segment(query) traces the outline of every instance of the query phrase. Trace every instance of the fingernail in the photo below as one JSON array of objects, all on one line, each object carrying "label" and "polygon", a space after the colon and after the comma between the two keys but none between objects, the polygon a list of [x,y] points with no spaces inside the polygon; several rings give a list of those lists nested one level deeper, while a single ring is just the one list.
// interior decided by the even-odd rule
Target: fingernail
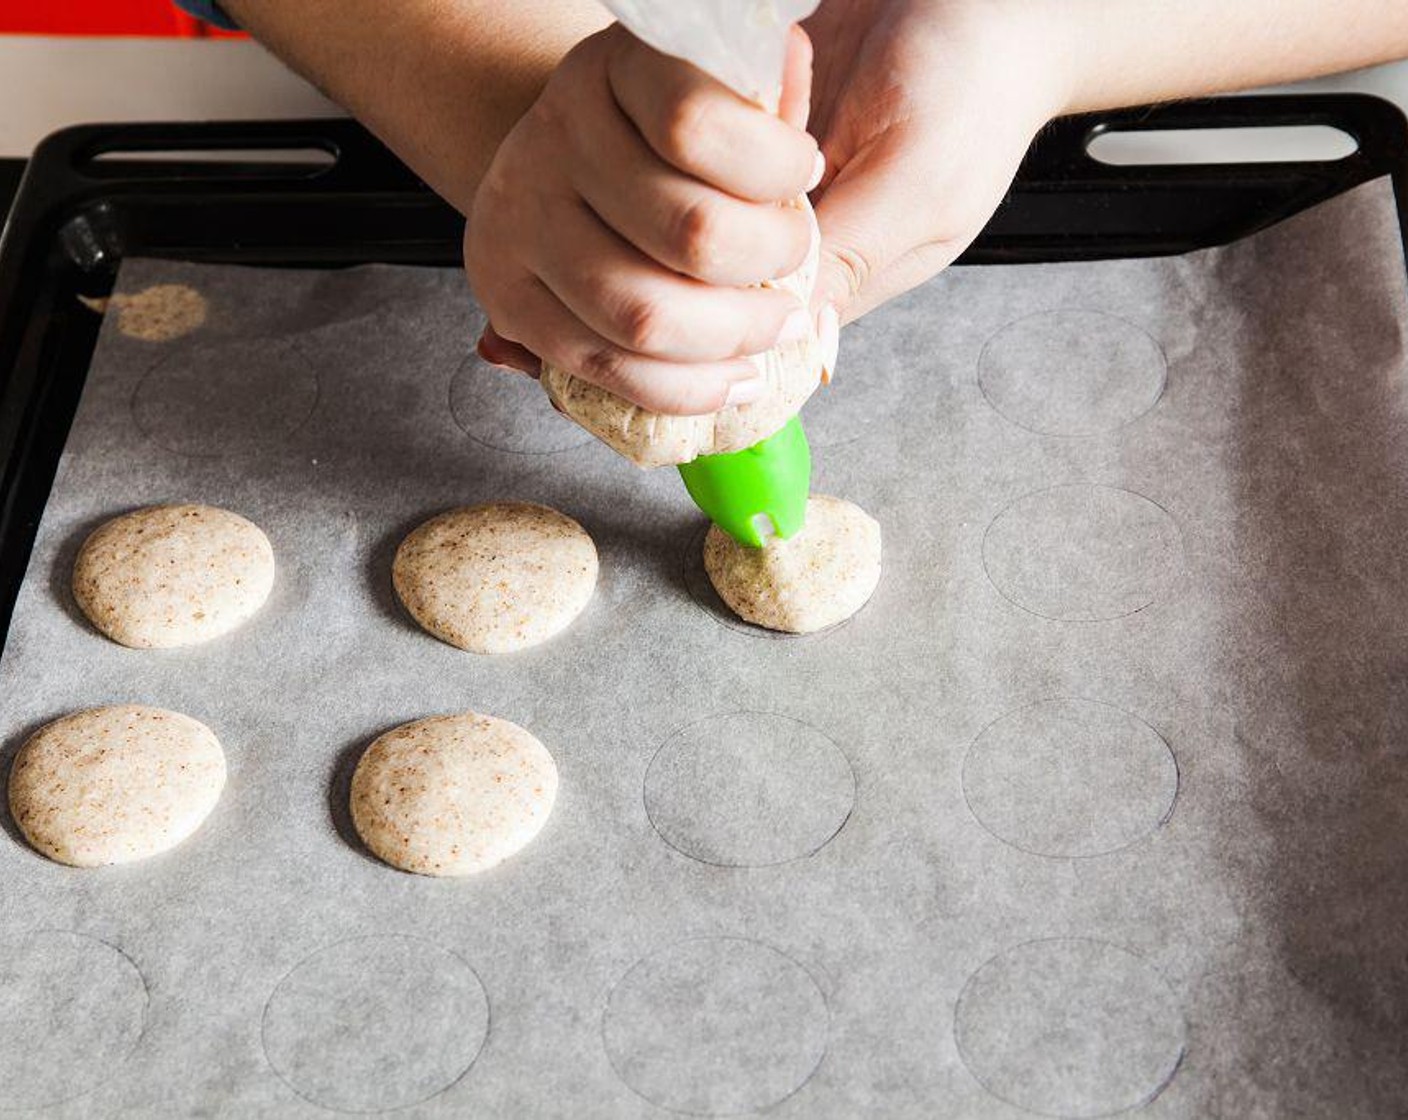
[{"label": "fingernail", "polygon": [[729,387],[724,407],[733,407],[755,402],[761,398],[767,390],[767,383],[761,376],[734,383]]},{"label": "fingernail", "polygon": [[810,317],[806,310],[799,308],[790,313],[784,321],[776,340],[777,345],[802,341],[807,339],[811,336],[813,329]]},{"label": "fingernail", "polygon": [[834,305],[828,304],[822,309],[818,318],[818,339],[821,350],[823,372],[828,383],[833,375],[839,351],[839,315]]},{"label": "fingernail", "polygon": [[808,193],[818,186],[824,175],[826,167],[826,158],[819,149],[816,154],[812,175],[805,189],[805,193]]}]

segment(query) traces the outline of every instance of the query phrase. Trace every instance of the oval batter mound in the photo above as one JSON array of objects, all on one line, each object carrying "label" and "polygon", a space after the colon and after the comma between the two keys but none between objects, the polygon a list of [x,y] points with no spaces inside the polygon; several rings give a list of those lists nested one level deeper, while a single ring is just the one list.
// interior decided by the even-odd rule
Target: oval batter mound
[{"label": "oval batter mound", "polygon": [[118,331],[127,336],[149,342],[165,342],[179,338],[197,329],[207,320],[208,307],[205,298],[193,288],[180,284],[158,284],[135,293],[113,295],[109,301],[109,307],[118,310]]},{"label": "oval batter mound", "polygon": [[553,758],[540,741],[522,727],[506,720],[470,712],[457,715],[432,717],[402,725],[377,738],[360,758],[351,783],[350,809],[355,829],[371,851],[383,861],[402,870],[433,876],[461,876],[490,869],[526,846],[544,826],[555,800],[559,778]]},{"label": "oval batter mound", "polygon": [[197,830],[218,802],[226,777],[225,755],[214,733],[201,722],[179,713],[141,705],[122,705],[80,711],[48,724],[29,738],[17,753],[9,779],[8,796],[11,815],[32,846],[50,859],[78,868],[135,862],[175,847]]},{"label": "oval batter mound", "polygon": [[590,536],[574,519],[548,507],[526,502],[500,502],[450,510],[420,525],[400,544],[393,563],[393,584],[401,603],[425,630],[448,644],[477,653],[506,653],[541,644],[567,628],[591,600],[597,579],[598,556]]},{"label": "oval batter mound", "polygon": [[712,584],[727,606],[744,620],[769,629],[794,633],[811,633],[846,620],[866,604],[878,584],[881,564],[881,533],[879,524],[856,505],[834,497],[813,494],[808,500],[805,528],[787,540],[775,539],[761,550],[740,545],[716,526],[711,526],[704,541],[704,566]]},{"label": "oval batter mound", "polygon": [[260,609],[274,585],[275,563],[270,541],[256,525],[233,512],[205,505],[178,504],[146,507],[107,521],[86,539],[75,562],[71,586],[78,605],[98,630],[113,640],[133,648],[173,648],[202,643],[236,629]]}]

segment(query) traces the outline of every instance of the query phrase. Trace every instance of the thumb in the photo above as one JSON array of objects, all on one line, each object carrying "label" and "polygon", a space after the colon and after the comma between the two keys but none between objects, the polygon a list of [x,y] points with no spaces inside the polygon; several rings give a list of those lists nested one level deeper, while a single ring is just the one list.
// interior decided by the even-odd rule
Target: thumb
[{"label": "thumb", "polygon": [[810,303],[822,352],[822,378],[829,384],[837,361],[840,325],[859,316],[866,308],[861,305],[871,281],[895,255],[899,239],[896,227],[911,209],[904,204],[902,181],[880,152],[864,152],[846,164],[825,189],[815,208],[821,236],[817,277]]},{"label": "thumb", "polygon": [[821,238],[818,276],[811,301],[814,314],[820,315],[827,306],[834,308],[841,323],[851,321],[875,304],[870,290],[875,279],[922,234],[907,227],[923,220],[923,200],[915,197],[914,173],[905,171],[896,140],[884,137],[848,161],[826,187],[815,207]]},{"label": "thumb", "polygon": [[813,50],[809,37],[799,25],[794,24],[789,31],[782,86],[778,114],[785,122],[800,130],[805,130],[809,113],[812,80]]}]

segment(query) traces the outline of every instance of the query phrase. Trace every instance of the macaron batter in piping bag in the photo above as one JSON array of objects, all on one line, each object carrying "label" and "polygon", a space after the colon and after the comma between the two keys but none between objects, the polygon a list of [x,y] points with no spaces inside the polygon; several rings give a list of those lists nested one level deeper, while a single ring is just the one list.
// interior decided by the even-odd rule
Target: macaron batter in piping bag
[{"label": "macaron batter in piping bag", "polygon": [[[545,362],[540,382],[563,413],[643,469],[677,464],[692,497],[717,525],[740,543],[759,548],[772,536],[789,537],[802,528],[810,483],[810,452],[796,414],[822,381],[825,356],[814,326],[807,336],[751,357],[767,386],[759,400],[696,416],[670,416],[645,409]],[[745,97],[776,113],[780,98],[789,27],[814,12],[818,0],[603,0],[625,28],[659,51],[689,61]],[[817,277],[820,237],[812,207],[804,195],[786,203],[805,213],[814,230],[807,258],[795,272],[762,285],[790,292],[806,308]]]}]

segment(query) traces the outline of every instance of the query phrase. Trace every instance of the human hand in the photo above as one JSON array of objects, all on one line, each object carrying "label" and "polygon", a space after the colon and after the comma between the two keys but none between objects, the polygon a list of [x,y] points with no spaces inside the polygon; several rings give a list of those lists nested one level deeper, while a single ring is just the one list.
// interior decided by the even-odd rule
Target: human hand
[{"label": "human hand", "polygon": [[801,35],[789,61],[781,118],[751,104],[689,64],[656,52],[616,25],[586,39],[564,59],[531,109],[503,141],[473,200],[464,241],[466,271],[491,324],[479,345],[485,359],[536,374],[543,359],[657,413],[700,414],[758,399],[766,387],[748,356],[811,334],[811,312],[785,291],[747,286],[786,275],[798,268],[810,248],[811,226],[802,211],[776,205],[814,187],[821,170],[816,144],[802,129],[810,64]]},{"label": "human hand", "polygon": [[832,306],[843,323],[928,279],[954,260],[980,231],[1004,195],[1034,135],[1065,105],[1067,85],[1057,38],[1046,25],[1048,6],[1027,0],[831,0],[804,24],[815,50],[811,123],[827,161],[826,175],[813,197],[822,234],[821,268],[812,306],[821,316]]}]

